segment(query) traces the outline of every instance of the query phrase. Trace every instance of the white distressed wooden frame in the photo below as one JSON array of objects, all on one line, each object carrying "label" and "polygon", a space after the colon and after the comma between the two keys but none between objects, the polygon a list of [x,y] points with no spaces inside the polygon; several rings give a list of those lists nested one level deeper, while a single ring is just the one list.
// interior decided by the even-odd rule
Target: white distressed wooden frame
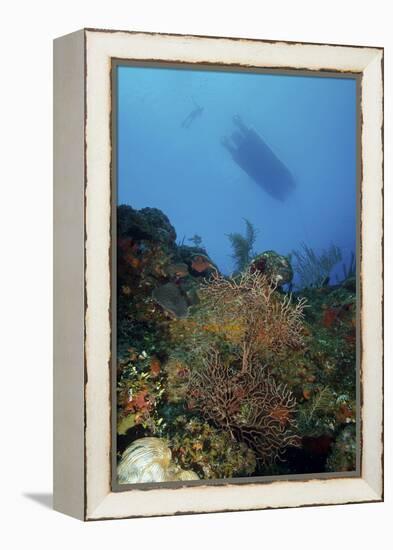
[{"label": "white distressed wooden frame", "polygon": [[[58,510],[84,520],[192,513],[379,501],[383,500],[383,342],[382,311],[383,289],[383,50],[378,48],[271,42],[252,40],[90,30],[83,30],[55,40],[54,92],[55,178],[55,277],[54,486],[54,506]],[[111,62],[113,58],[124,59],[197,63],[213,63],[251,67],[337,71],[361,73],[362,151],[361,209],[362,345],[362,453],[360,477],[290,481],[213,486],[202,484],[174,489],[160,488],[111,492],[110,343],[110,285],[111,140],[110,129],[111,103]]]}]

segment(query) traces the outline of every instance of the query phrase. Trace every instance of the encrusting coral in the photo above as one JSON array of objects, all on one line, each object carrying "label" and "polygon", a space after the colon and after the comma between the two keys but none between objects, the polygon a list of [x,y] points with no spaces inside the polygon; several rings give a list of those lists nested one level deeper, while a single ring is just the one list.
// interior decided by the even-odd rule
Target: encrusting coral
[{"label": "encrusting coral", "polygon": [[187,395],[187,391],[189,370],[183,359],[172,354],[168,359],[163,366],[163,368],[167,376],[167,380],[166,397],[168,402],[175,404],[184,401]]},{"label": "encrusting coral", "polygon": [[171,282],[169,282],[153,290],[152,296],[156,302],[167,311],[174,316],[178,318],[184,318],[188,316],[187,301],[182,295],[177,285]]},{"label": "encrusting coral", "polygon": [[243,443],[235,441],[228,432],[214,427],[210,424],[194,417],[189,419],[184,415],[176,418],[173,425],[175,433],[171,440],[172,453],[175,461],[184,469],[190,469],[205,479],[220,479],[251,475],[256,470],[256,460],[254,452]]},{"label": "encrusting coral", "polygon": [[129,357],[118,364],[117,408],[117,431],[119,435],[125,435],[128,430],[137,426],[147,429],[154,435],[161,434],[163,419],[158,413],[158,406],[162,398],[164,391],[161,374],[161,363],[156,356],[149,356],[144,352],[138,354],[133,348],[129,348]]},{"label": "encrusting coral", "polygon": [[339,434],[333,447],[330,455],[327,460],[327,470],[332,472],[339,471],[353,471],[356,467],[356,455],[357,451],[356,438],[356,430],[354,424],[349,424]]}]

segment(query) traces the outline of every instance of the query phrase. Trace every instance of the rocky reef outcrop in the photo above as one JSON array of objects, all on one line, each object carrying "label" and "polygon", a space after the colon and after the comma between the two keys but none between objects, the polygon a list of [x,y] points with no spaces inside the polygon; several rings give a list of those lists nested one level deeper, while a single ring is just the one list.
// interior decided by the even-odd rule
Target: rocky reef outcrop
[{"label": "rocky reef outcrop", "polygon": [[293,278],[293,270],[288,258],[275,252],[276,251],[269,250],[255,256],[251,262],[250,266],[252,271],[257,271],[266,275],[266,276],[271,283],[279,287],[291,283]]}]

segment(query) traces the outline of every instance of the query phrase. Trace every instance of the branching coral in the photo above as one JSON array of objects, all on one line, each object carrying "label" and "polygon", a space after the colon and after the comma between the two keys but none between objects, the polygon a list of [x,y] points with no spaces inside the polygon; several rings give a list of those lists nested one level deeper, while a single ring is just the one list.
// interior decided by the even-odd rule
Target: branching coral
[{"label": "branching coral", "polygon": [[297,349],[303,346],[303,312],[306,302],[303,298],[294,305],[290,295],[281,295],[275,292],[276,286],[272,284],[264,274],[248,269],[236,278],[226,278],[216,273],[211,278],[200,290],[201,302],[209,312],[210,326],[217,326],[228,339],[238,345],[243,365],[243,370],[254,360],[256,356],[265,358],[270,354],[278,355],[287,348]]},{"label": "branching coral", "polygon": [[243,443],[255,451],[257,461],[262,465],[268,465],[279,459],[287,446],[299,445],[299,438],[295,435],[296,425],[294,417],[296,406],[296,400],[286,386],[276,383],[266,368],[256,364],[248,364],[246,369],[241,370],[224,363],[217,351],[211,351],[204,359],[202,368],[193,372],[190,378],[188,404],[189,408],[199,411],[208,421],[230,433],[234,439]]}]

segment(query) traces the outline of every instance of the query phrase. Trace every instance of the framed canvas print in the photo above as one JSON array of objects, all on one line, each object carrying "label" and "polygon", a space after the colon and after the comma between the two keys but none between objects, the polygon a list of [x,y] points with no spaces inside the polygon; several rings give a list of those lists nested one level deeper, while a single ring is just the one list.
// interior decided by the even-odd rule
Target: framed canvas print
[{"label": "framed canvas print", "polygon": [[383,497],[383,261],[383,49],[377,48],[84,29],[54,41],[55,182],[55,263],[54,502],[57,510],[85,520],[381,501]]}]

